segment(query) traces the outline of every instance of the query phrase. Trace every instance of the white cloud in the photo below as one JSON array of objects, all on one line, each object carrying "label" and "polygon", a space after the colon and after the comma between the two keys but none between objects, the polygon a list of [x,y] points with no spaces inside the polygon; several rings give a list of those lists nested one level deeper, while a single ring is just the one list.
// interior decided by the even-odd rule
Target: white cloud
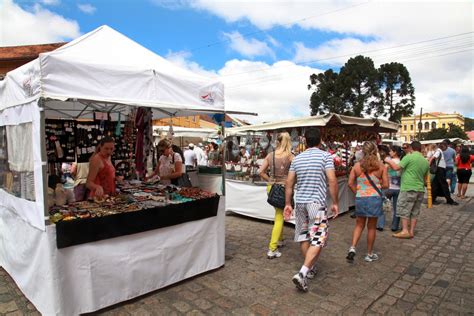
[{"label": "white cloud", "polygon": [[235,51],[246,57],[251,58],[259,56],[269,56],[275,59],[275,55],[272,49],[264,42],[258,40],[254,38],[250,39],[247,39],[237,31],[230,33],[223,33],[223,36],[230,42],[229,47]]},{"label": "white cloud", "polygon": [[45,5],[55,6],[60,4],[61,1],[59,0],[41,0],[41,3]]},{"label": "white cloud", "polygon": [[[245,5],[240,1],[195,0],[191,4],[194,8],[211,12],[229,22],[248,21],[262,30],[268,30],[275,26],[290,27],[299,27],[309,31],[313,30],[325,32],[330,35],[334,33],[333,39],[329,39],[325,42],[317,42],[318,34],[311,48],[301,43],[294,43],[295,54],[294,62],[305,64],[310,61],[319,61],[307,65],[323,65],[336,68],[342,66],[350,57],[362,52],[373,59],[376,65],[389,62],[401,62],[408,68],[415,86],[417,99],[415,111],[422,107],[431,111],[459,112],[472,117],[474,100],[472,87],[474,83],[473,67],[474,62],[472,33],[459,37],[453,37],[438,41],[403,46],[402,45],[474,31],[473,2],[469,1],[377,1],[321,1],[299,0],[295,1],[269,0],[255,0]],[[380,50],[388,47],[399,47],[387,50]],[[278,34],[272,34],[278,41]]]},{"label": "white cloud", "polygon": [[26,11],[14,3],[10,0],[3,0],[0,4],[0,10],[2,14],[1,22],[4,27],[0,35],[0,46],[10,46],[51,43],[65,41],[75,38],[81,35],[77,21],[67,19],[44,8],[39,5],[35,5],[31,11]]},{"label": "white cloud", "polygon": [[230,110],[250,112],[260,114],[256,117],[251,117],[247,116],[242,118],[255,123],[260,122],[276,121],[296,117],[309,116],[310,112],[309,104],[309,100],[311,93],[307,88],[309,81],[309,76],[314,73],[318,73],[322,70],[297,65],[289,61],[280,61],[271,65],[261,62],[256,62],[244,60],[232,60],[227,62],[219,72],[221,79],[225,85],[226,109]]},{"label": "white cloud", "polygon": [[174,10],[181,9],[188,7],[190,4],[190,0],[151,0],[151,2],[157,6],[162,7],[168,9]]},{"label": "white cloud", "polygon": [[173,63],[182,68],[187,69],[195,73],[199,74],[203,76],[212,78],[217,76],[216,72],[210,71],[205,69],[196,62],[190,60],[192,53],[187,51],[183,51],[175,52],[169,51],[165,58],[169,61]]},{"label": "white cloud", "polygon": [[97,9],[93,6],[90,4],[78,4],[78,9],[84,13],[91,15],[95,13]]}]

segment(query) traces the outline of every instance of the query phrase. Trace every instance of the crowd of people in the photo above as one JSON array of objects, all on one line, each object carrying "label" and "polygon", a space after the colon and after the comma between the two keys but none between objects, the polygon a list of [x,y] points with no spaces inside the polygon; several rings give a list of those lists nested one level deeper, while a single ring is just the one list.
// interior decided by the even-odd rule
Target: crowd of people
[{"label": "crowd of people", "polygon": [[[458,185],[457,197],[464,198],[472,172],[471,168],[474,158],[467,147],[451,148],[450,140],[445,140],[438,146],[432,146],[423,150],[421,143],[417,141],[401,146],[378,146],[373,142],[364,142],[350,157],[354,161],[348,180],[348,185],[355,195],[355,225],[350,246],[346,256],[347,262],[353,262],[356,255],[356,248],[363,231],[367,226],[367,253],[363,259],[367,262],[377,261],[379,257],[374,248],[377,230],[383,230],[386,221],[382,203],[387,199],[391,202],[393,214],[391,229],[395,238],[410,239],[415,237],[415,230],[425,193],[426,181],[430,181],[430,168],[434,173],[431,180],[433,202],[440,196],[445,197],[448,204],[455,205],[459,204],[451,196],[450,186],[456,181]],[[330,152],[321,149],[321,136],[318,129],[310,128],[305,131],[306,150],[295,157],[292,153],[290,136],[285,132],[278,134],[276,150],[266,156],[259,171],[260,177],[268,183],[267,192],[271,192],[271,185],[276,184],[285,184],[285,209],[275,208],[275,219],[266,255],[269,260],[283,256],[281,251],[284,222],[294,216],[295,222],[294,242],[299,242],[304,263],[292,279],[298,289],[304,292],[308,291],[308,279],[313,279],[317,271],[317,261],[328,240],[328,206],[326,200],[328,190],[332,201],[331,210],[334,218],[339,214],[338,189],[333,157]],[[298,189],[293,197],[295,185]],[[429,166],[436,163],[436,168]]]}]

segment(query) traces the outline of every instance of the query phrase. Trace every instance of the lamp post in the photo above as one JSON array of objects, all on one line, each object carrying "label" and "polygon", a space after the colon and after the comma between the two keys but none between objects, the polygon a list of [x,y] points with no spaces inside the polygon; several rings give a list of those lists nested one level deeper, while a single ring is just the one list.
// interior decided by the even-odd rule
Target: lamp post
[{"label": "lamp post", "polygon": [[421,131],[423,127],[422,120],[422,108],[420,108],[420,119],[419,124],[420,126],[419,131],[418,140],[421,141]]}]

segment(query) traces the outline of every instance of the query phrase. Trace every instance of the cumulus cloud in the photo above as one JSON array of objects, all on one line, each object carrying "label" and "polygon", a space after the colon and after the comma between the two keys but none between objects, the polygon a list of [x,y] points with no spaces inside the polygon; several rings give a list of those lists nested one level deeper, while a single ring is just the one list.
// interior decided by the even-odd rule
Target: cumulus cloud
[{"label": "cumulus cloud", "polygon": [[[425,1],[377,1],[306,1],[254,0],[251,4],[245,5],[237,1],[194,0],[190,3],[193,8],[210,12],[230,23],[247,21],[264,31],[277,26],[286,28],[295,27],[310,31],[324,32],[329,39],[323,42],[316,42],[310,46],[299,42],[293,43],[294,55],[293,62],[304,65],[337,68],[343,65],[349,58],[360,54],[371,57],[376,65],[389,62],[399,62],[404,64],[410,72],[416,90],[417,102],[417,110],[421,107],[435,111],[456,111],[472,116],[472,110],[468,110],[474,102],[472,87],[474,76],[472,67],[474,63],[472,33],[474,29],[472,22],[473,18],[472,1],[441,2]],[[444,37],[445,39],[423,43],[424,41]],[[463,33],[468,33],[459,37],[451,37]],[[411,43],[421,43],[417,45],[406,45]]]},{"label": "cumulus cloud", "polygon": [[78,9],[84,13],[91,15],[95,13],[97,9],[93,6],[90,4],[78,4]]},{"label": "cumulus cloud", "polygon": [[207,70],[197,63],[191,60],[192,53],[188,51],[179,51],[177,52],[169,51],[165,58],[169,61],[180,67],[209,78],[217,78],[217,73],[213,71]]},{"label": "cumulus cloud", "polygon": [[36,5],[29,11],[25,10],[10,0],[4,0],[0,5],[0,9],[2,12],[2,25],[7,26],[3,28],[0,39],[0,46],[12,46],[21,45],[40,44],[66,41],[77,37],[81,35],[78,23],[76,21],[67,19],[44,8],[40,5]]},{"label": "cumulus cloud", "polygon": [[242,118],[255,123],[261,122],[276,121],[296,117],[309,116],[310,112],[309,105],[309,98],[312,92],[307,89],[309,81],[309,76],[314,73],[318,73],[322,70],[309,67],[297,65],[290,61],[280,61],[273,64],[269,64],[262,62],[235,59],[227,62],[219,72],[221,79],[225,84],[226,102],[226,110],[230,110],[250,112],[260,114],[256,117],[251,117],[247,116]]},{"label": "cumulus cloud", "polygon": [[237,52],[246,57],[251,58],[259,56],[269,56],[275,59],[275,55],[273,51],[266,42],[260,41],[254,38],[247,39],[237,31],[230,33],[223,33],[224,38],[230,42],[229,47],[233,50]]}]

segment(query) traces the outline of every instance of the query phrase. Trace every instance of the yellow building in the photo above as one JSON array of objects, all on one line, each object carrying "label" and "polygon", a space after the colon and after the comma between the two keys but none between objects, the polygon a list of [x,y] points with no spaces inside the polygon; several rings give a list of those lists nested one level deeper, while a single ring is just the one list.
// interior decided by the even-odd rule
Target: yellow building
[{"label": "yellow building", "polygon": [[448,129],[450,124],[456,125],[464,129],[464,117],[460,114],[455,112],[451,114],[444,113],[440,112],[433,112],[429,113],[423,113],[420,121],[420,115],[409,117],[402,117],[401,122],[401,126],[397,134],[397,138],[402,141],[407,142],[413,141],[418,138],[419,133],[425,133],[437,128],[443,128]]}]

